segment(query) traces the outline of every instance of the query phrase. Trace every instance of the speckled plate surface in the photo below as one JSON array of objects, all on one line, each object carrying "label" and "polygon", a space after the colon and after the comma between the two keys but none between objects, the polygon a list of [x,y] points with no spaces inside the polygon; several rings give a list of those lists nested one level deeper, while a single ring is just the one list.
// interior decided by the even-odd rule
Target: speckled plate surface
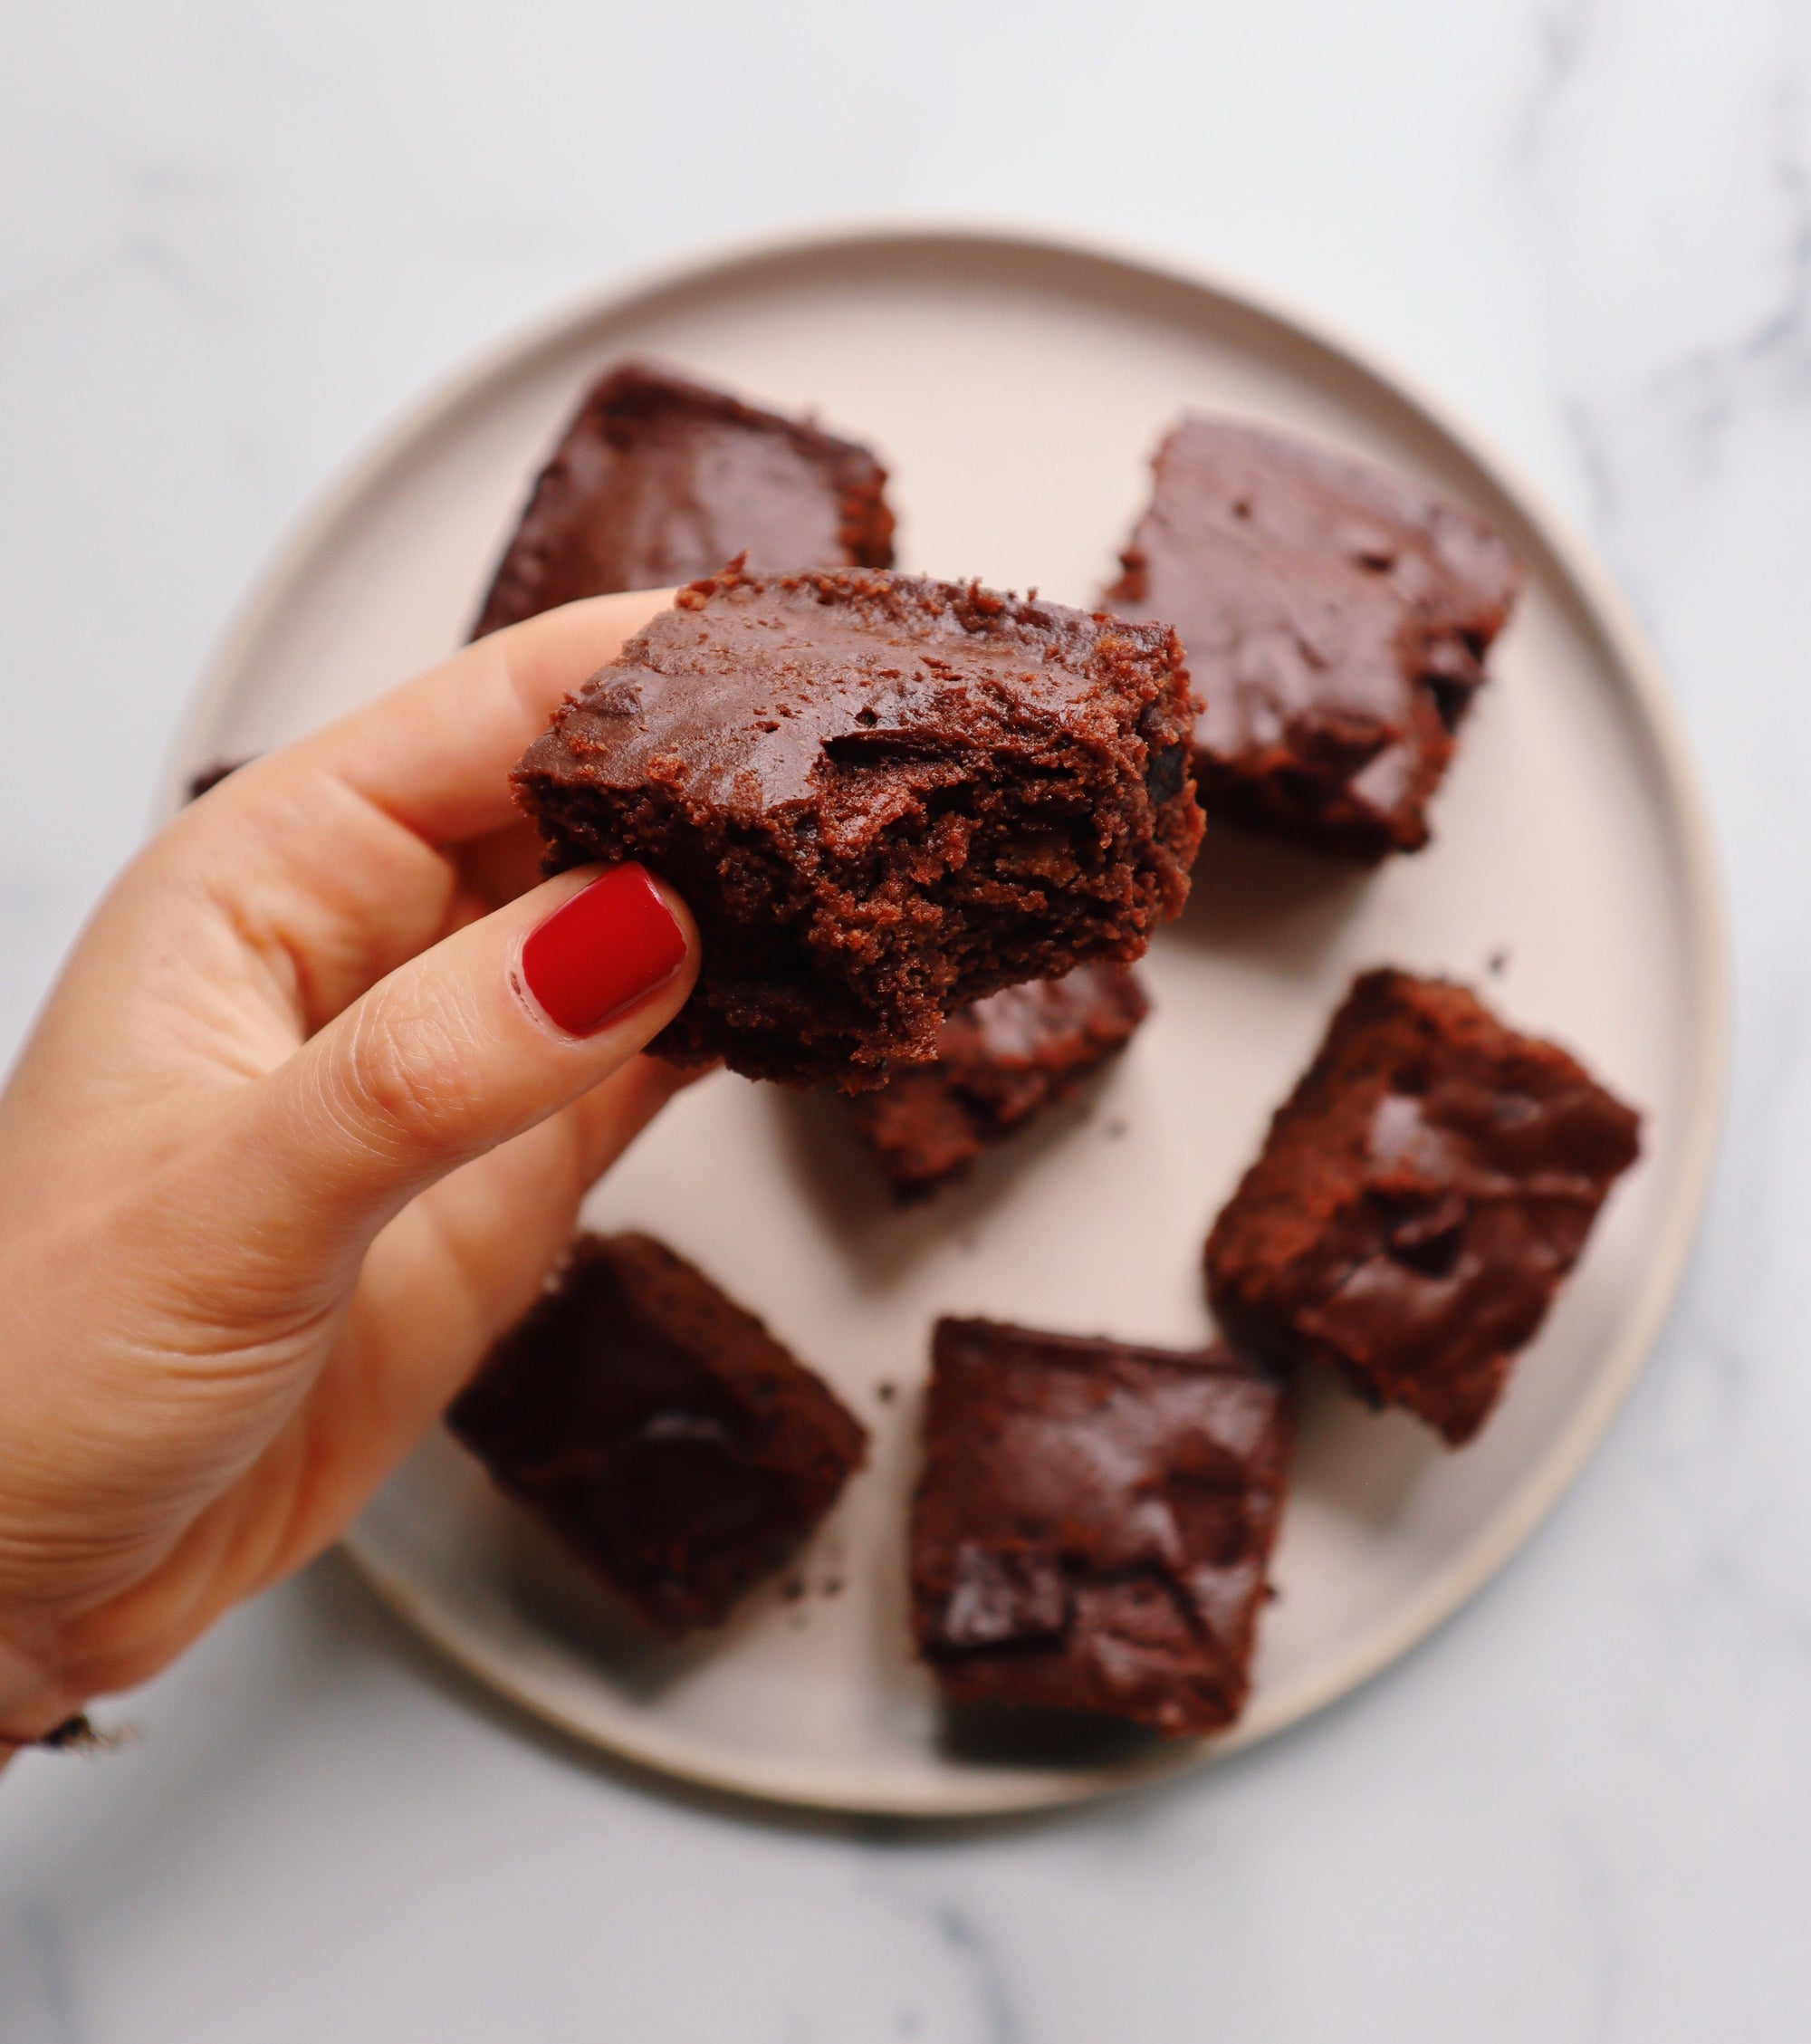
[{"label": "speckled plate surface", "polygon": [[452,1656],[527,1708],[617,1753],[695,1782],[785,1802],[913,1814],[999,1812],[1086,1797],[1193,1762],[1216,1747],[1110,1735],[1066,1749],[1028,1740],[979,1746],[953,1732],[906,1649],[902,1544],[929,1322],[946,1310],[1193,1346],[1210,1331],[1198,1274],[1202,1237],[1355,969],[1386,961],[1467,978],[1513,1022],[1560,1038],[1648,1115],[1646,1156],[1615,1195],[1581,1266],[1480,1442],[1454,1456],[1406,1419],[1369,1415],[1328,1386],[1311,1386],[1250,1711],[1224,1749],[1289,1725],[1402,1655],[1497,1570],[1576,1474],[1636,1376],[1670,1303],[1698,1217],[1720,1103],[1726,974],[1714,853],[1662,679],[1600,568],[1492,457],[1394,377],[1316,329],[1223,284],[1111,252],[1001,233],[898,228],[758,248],[594,298],[533,329],[428,402],[358,468],[268,572],[198,699],[180,765],[270,746],[346,708],[455,646],[542,453],[589,377],[622,351],[650,351],[875,444],[891,468],[904,565],[1091,602],[1145,493],[1148,454],[1182,406],[1220,407],[1304,431],[1429,478],[1498,524],[1528,561],[1531,581],[1434,809],[1434,845],[1370,877],[1211,832],[1187,915],[1161,936],[1145,968],[1156,1012],[1108,1078],[926,1210],[890,1208],[828,1103],[717,1075],[682,1098],[591,1199],[591,1224],[647,1227],[696,1261],[833,1382],[875,1432],[874,1458],[795,1571],[754,1593],[723,1631],[678,1650],[654,1646],[439,1435],[393,1477],[347,1540],[386,1599]]}]

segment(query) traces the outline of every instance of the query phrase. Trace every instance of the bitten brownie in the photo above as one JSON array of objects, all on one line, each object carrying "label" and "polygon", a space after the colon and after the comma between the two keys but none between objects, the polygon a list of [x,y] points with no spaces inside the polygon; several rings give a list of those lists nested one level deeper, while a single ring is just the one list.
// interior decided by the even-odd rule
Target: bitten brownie
[{"label": "bitten brownie", "polygon": [[450,1429],[484,1464],[500,1488],[537,1513],[575,1557],[622,1593],[655,1628],[671,1636],[718,1622],[755,1579],[781,1561],[821,1521],[867,1454],[867,1433],[823,1383],[693,1266],[647,1235],[578,1238],[550,1289],[495,1348],[446,1415]]},{"label": "bitten brownie", "polygon": [[890,1063],[930,1060],[946,1012],[1020,980],[1054,976],[1092,959],[1128,962],[1144,953],[1153,926],[1181,909],[1202,825],[1186,765],[1193,705],[1174,632],[963,585],[866,570],[758,577],[735,567],[689,586],[567,704],[514,770],[515,790],[549,844],[549,868],[637,859],[672,882],[698,917],[704,959],[695,995],[652,1047],[679,1062],[722,1059],[748,1076],[856,1090],[884,1082]]},{"label": "bitten brownie", "polygon": [[474,628],[474,638],[579,598],[625,590],[663,588],[713,572],[740,552],[757,572],[836,566],[891,566],[894,519],[883,495],[886,474],[867,448],[645,363],[629,361],[608,373],[587,396],[536,485]]},{"label": "bitten brownie", "polygon": [[982,1320],[944,1319],[936,1324],[925,1426],[925,1457],[911,1521],[911,1590],[915,1644],[950,1698],[1091,1711],[1133,1719],[1173,1735],[1219,1731],[1235,1721],[1246,1700],[1256,1624],[1286,1486],[1291,1415],[1283,1380],[1220,1348],[1192,1354],[1045,1333]]},{"label": "bitten brownie", "polygon": [[1426,805],[1449,763],[1457,726],[1484,676],[1482,662],[1519,589],[1522,571],[1500,538],[1475,518],[1406,480],[1272,432],[1219,418],[1188,415],[1167,436],[1155,456],[1154,495],[1122,557],[1123,575],[1104,600],[1126,617],[1162,619],[1176,626],[1203,710],[1195,731],[1194,767],[1200,799],[1211,815],[1288,835],[1328,853],[1368,862],[1427,843]]},{"label": "bitten brownie", "polygon": [[882,1089],[856,1095],[847,1104],[852,1125],[902,1203],[924,1197],[966,1173],[986,1146],[1006,1137],[1047,1108],[1070,1096],[1085,1076],[1126,1042],[1148,1012],[1148,1002],[1133,973],[1122,966],[1083,965],[1064,977],[1013,985],[948,1017],[939,1035],[934,1063],[901,1070]]},{"label": "bitten brownie", "polygon": [[1404,1406],[1459,1446],[1477,1434],[1501,1394],[1515,1355],[1532,1339],[1580,1252],[1613,1181],[1636,1159],[1640,1120],[1559,1047],[1509,1031],[1464,987],[1385,969],[1360,976],[1337,1014],[1311,1066],[1272,1122],[1264,1149],[1214,1224],[1205,1253],[1211,1302],[1228,1336],[1260,1355],[1336,1367],[1372,1404]]}]

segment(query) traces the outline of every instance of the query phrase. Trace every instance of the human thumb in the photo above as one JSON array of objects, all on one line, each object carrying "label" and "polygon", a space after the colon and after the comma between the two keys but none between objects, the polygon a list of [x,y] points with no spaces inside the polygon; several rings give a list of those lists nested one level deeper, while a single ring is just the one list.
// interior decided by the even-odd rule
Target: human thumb
[{"label": "human thumb", "polygon": [[254,1086],[246,1128],[267,1198],[272,1192],[290,1248],[306,1254],[359,1253],[384,1223],[429,1184],[577,1100],[640,1051],[683,1006],[698,972],[696,926],[678,897],[637,865],[567,872],[450,936],[384,978]]}]

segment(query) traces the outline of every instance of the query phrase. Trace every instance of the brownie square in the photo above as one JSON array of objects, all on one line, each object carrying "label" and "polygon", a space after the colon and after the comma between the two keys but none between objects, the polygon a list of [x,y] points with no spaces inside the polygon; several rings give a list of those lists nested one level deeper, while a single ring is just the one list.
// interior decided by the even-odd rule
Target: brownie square
[{"label": "brownie square", "polygon": [[852,1126],[902,1204],[923,1198],[967,1173],[982,1151],[1075,1092],[1082,1079],[1126,1042],[1148,1012],[1148,1002],[1133,972],[1116,965],[1089,964],[1062,977],[1013,985],[950,1016],[942,1027],[933,1064],[899,1070],[883,1088],[850,1097],[846,1106]]},{"label": "brownie square", "polygon": [[1184,416],[1155,456],[1154,495],[1122,557],[1123,575],[1105,600],[1128,618],[1160,618],[1176,626],[1203,708],[1195,729],[1194,766],[1200,799],[1211,816],[1288,835],[1324,852],[1368,863],[1428,842],[1427,803],[1447,767],[1459,723],[1484,677],[1483,659],[1519,588],[1522,571],[1501,539],[1474,517],[1405,479],[1270,431],[1216,417]]},{"label": "brownie square", "polygon": [[500,1488],[538,1515],[579,1560],[626,1597],[653,1627],[672,1637],[719,1621],[749,1587],[794,1550],[824,1517],[867,1453],[867,1433],[826,1386],[694,1267],[651,1237],[635,1233],[578,1238],[549,1288],[522,1320],[501,1339],[446,1415],[451,1432],[483,1462]]},{"label": "brownie square", "polygon": [[826,434],[811,423],[746,405],[730,395],[643,362],[628,361],[606,375],[585,398],[540,477],[495,574],[473,634],[474,638],[570,600],[622,590],[664,588],[710,573],[741,552],[757,572],[840,565],[890,567],[894,521],[884,496],[886,472],[868,448]]},{"label": "brownie square", "polygon": [[1131,1719],[1173,1735],[1219,1731],[1238,1718],[1248,1694],[1256,1623],[1283,1500],[1291,1428],[1285,1383],[1222,1347],[1193,1354],[1044,1333],[982,1320],[944,1319],[936,1325],[925,1427],[925,1463],[912,1506],[911,1592],[915,1644],[951,1699],[1092,1711]]},{"label": "brownie square", "polygon": [[958,584],[865,570],[762,578],[735,567],[690,586],[567,704],[514,770],[517,794],[548,841],[550,867],[637,859],[672,881],[698,917],[704,960],[695,994],[652,1048],[680,1062],[716,1059],[749,1076],[857,1090],[884,1082],[890,1063],[930,1060],[947,1012],[1016,982],[1060,974],[1088,960],[1133,960],[1155,923],[1180,911],[1202,826],[1186,768],[1193,705],[1174,632]]},{"label": "brownie square", "polygon": [[1315,1060],[1272,1121],[1264,1149],[1214,1224],[1205,1252],[1210,1297],[1222,1326],[1235,1342],[1279,1360],[1335,1367],[1372,1404],[1407,1408],[1458,1446],[1475,1436],[1501,1395],[1515,1356],[1532,1339],[1584,1244],[1613,1182],[1638,1156],[1639,1118],[1557,1046],[1509,1031],[1463,986],[1384,969],[1360,976],[1333,1020]]}]

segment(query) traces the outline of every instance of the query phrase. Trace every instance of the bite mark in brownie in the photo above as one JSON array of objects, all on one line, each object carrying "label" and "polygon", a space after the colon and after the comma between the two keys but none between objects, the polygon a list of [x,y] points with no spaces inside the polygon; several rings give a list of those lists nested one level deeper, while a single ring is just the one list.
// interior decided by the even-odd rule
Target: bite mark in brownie
[{"label": "bite mark in brownie", "polygon": [[894,519],[884,496],[886,472],[868,448],[645,362],[628,361],[612,369],[589,392],[541,475],[494,576],[473,634],[474,638],[570,600],[617,591],[664,588],[711,573],[740,552],[756,572],[839,566],[890,567]]},{"label": "bite mark in brownie", "polygon": [[829,1388],[696,1269],[651,1237],[635,1233],[578,1238],[551,1284],[522,1320],[501,1339],[446,1415],[450,1430],[483,1462],[500,1488],[541,1518],[573,1556],[629,1600],[651,1626],[669,1637],[719,1622],[753,1581],[782,1562],[817,1526],[867,1455],[867,1432]]},{"label": "bite mark in brownie", "polygon": [[1325,852],[1369,863],[1428,842],[1427,804],[1448,766],[1458,725],[1484,677],[1483,657],[1505,622],[1523,576],[1509,548],[1480,521],[1409,480],[1279,434],[1223,418],[1186,415],[1155,455],[1154,494],[1122,557],[1123,574],[1103,600],[1126,617],[1162,619],[1177,628],[1203,709],[1195,732],[1194,767],[1200,799],[1210,814],[1292,837]]},{"label": "bite mark in brownie", "polygon": [[1639,1119],[1558,1046],[1508,1030],[1465,987],[1385,969],[1361,975],[1333,1020],[1314,1061],[1273,1120],[1262,1152],[1214,1224],[1205,1253],[1211,1302],[1223,1329],[1239,1345],[1281,1361],[1334,1367],[1369,1402],[1413,1412],[1456,1447],[1474,1437],[1496,1405],[1518,1352],[1530,1341],[1581,1251],[1611,1185],[1639,1153]]},{"label": "bite mark in brownie", "polygon": [[1107,1713],[1174,1735],[1219,1731],[1237,1720],[1248,1695],[1256,1625],[1284,1495],[1291,1425],[1284,1381],[1222,1348],[1188,1353],[1048,1333],[981,1320],[944,1319],[935,1326],[923,1463],[911,1523],[911,1601],[916,1646],[951,1699]]},{"label": "bite mark in brownie", "polygon": [[856,1090],[884,1082],[891,1063],[928,1061],[947,1012],[1019,981],[1059,975],[1093,959],[1128,963],[1144,953],[1153,926],[1180,911],[1202,826],[1186,763],[1193,706],[1174,632],[965,585],[863,570],[759,577],[735,566],[690,586],[566,705],[513,772],[518,798],[549,843],[549,868],[638,859],[675,885],[700,922],[704,962],[695,993],[652,1048],[682,1063],[717,1058],[748,1076]]},{"label": "bite mark in brownie", "polygon": [[965,1174],[987,1146],[1008,1137],[1042,1111],[1072,1095],[1083,1079],[1126,1042],[1148,1012],[1149,1003],[1135,974],[1122,966],[1083,964],[1064,977],[1010,986],[945,1020],[934,1064],[903,1069],[878,1089],[855,1095],[847,1103],[851,1124],[902,1203],[923,1198]]}]

